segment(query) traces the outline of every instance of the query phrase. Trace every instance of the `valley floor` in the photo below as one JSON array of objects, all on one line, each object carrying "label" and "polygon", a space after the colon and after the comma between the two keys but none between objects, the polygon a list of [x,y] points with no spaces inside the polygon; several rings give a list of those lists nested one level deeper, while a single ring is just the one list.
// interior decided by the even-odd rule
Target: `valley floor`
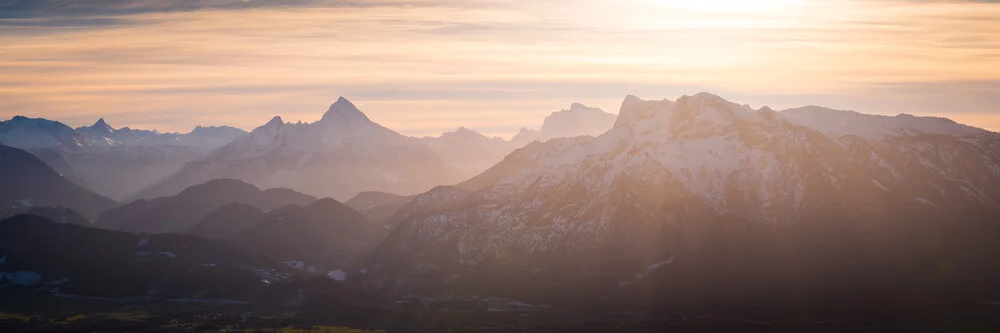
[{"label": "valley floor", "polygon": [[909,306],[880,306],[876,304],[845,308],[802,309],[798,311],[769,312],[765,311],[714,311],[694,312],[674,310],[560,309],[498,311],[410,309],[388,316],[379,311],[368,314],[355,314],[348,318],[298,307],[277,307],[240,304],[102,300],[75,298],[17,296],[0,299],[0,332],[343,332],[632,332],[1000,332],[1000,305],[991,302]]}]

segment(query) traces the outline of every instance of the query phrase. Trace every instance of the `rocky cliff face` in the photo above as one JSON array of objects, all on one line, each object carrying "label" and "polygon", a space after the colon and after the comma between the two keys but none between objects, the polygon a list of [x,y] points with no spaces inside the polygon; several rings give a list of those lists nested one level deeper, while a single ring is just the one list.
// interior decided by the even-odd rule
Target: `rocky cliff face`
[{"label": "rocky cliff face", "polygon": [[[727,244],[705,244],[706,238],[746,245],[751,243],[738,236],[740,228],[767,229],[753,239],[777,237],[770,233],[786,233],[784,226],[852,226],[860,244],[882,244],[882,240],[943,227],[1000,220],[1000,141],[997,134],[934,119],[890,118],[874,132],[833,131],[810,124],[808,113],[753,109],[704,93],[671,101],[642,101],[630,96],[624,103],[614,129],[593,139],[555,140],[519,150],[467,186],[448,191],[438,189],[416,197],[409,205],[420,204],[421,209],[411,211],[373,257],[366,285],[394,290],[411,290],[466,282],[486,276],[497,281],[546,284],[558,281],[568,284],[584,281],[607,290],[638,282],[653,271],[676,262],[691,262],[703,248],[725,248]],[[803,241],[784,251],[811,253],[822,250]],[[813,237],[816,230],[791,232],[788,237]],[[822,248],[865,247],[835,243]],[[831,230],[831,237],[842,237],[847,231]],[[917,249],[900,245],[899,253]],[[544,153],[523,157],[531,151]]]}]

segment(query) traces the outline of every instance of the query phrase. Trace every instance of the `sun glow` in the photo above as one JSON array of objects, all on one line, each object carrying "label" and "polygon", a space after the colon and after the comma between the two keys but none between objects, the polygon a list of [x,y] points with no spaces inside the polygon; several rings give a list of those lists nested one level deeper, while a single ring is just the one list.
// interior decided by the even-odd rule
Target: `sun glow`
[{"label": "sun glow", "polygon": [[647,0],[652,4],[671,8],[704,13],[737,14],[748,14],[765,13],[785,10],[791,7],[800,5],[806,0],[739,0],[735,1],[731,0]]},{"label": "sun glow", "polygon": [[357,6],[321,6],[332,1],[294,1],[318,5],[242,10],[193,10],[116,14],[112,20],[67,20],[42,12],[40,18],[4,18],[0,11],[0,121],[18,115],[59,119],[75,126],[92,124],[98,116],[108,116],[114,125],[187,132],[197,124],[229,124],[251,129],[270,120],[279,109],[286,120],[318,121],[315,106],[331,103],[330,93],[364,101],[364,112],[381,124],[409,135],[436,135],[464,125],[484,131],[512,137],[523,125],[538,123],[550,112],[577,101],[616,110],[625,94],[666,97],[706,90],[728,96],[732,93],[779,95],[783,108],[811,103],[870,112],[945,115],[1000,131],[1000,113],[996,82],[1000,75],[1000,3],[984,1],[748,0],[654,0],[482,1],[422,0],[418,1],[347,1]]}]

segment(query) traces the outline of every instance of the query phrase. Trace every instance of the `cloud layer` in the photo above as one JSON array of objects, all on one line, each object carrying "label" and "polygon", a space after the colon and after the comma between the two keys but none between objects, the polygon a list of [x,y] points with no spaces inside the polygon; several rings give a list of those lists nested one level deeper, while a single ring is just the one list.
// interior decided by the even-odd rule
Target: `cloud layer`
[{"label": "cloud layer", "polygon": [[648,98],[671,98],[708,89],[739,102],[780,107],[817,104],[872,113],[907,113],[945,116],[986,128],[1000,128],[1000,5],[984,2],[826,1],[813,0],[785,1],[777,8],[740,8],[725,10],[685,6],[659,0],[510,2],[506,1],[263,1],[211,0],[181,2],[155,0],[43,1],[0,1],[0,117],[19,115],[54,118],[79,126],[104,115],[114,125],[186,131],[198,124],[229,124],[251,129],[277,114],[288,120],[314,121],[341,94],[358,104],[372,119],[411,135],[436,134],[462,125],[507,137],[520,127],[537,125],[546,114],[578,101],[615,111],[626,93]]}]

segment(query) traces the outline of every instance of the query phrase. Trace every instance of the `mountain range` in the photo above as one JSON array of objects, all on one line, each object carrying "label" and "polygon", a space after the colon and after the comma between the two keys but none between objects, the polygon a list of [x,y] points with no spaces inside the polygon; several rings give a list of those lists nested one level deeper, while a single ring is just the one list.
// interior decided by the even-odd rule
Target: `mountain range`
[{"label": "mountain range", "polygon": [[340,97],[328,110],[319,121],[312,123],[286,123],[278,116],[249,134],[215,150],[204,160],[188,164],[179,172],[143,193],[142,197],[154,197],[173,194],[186,187],[220,177],[237,178],[264,188],[287,187],[318,196],[346,199],[363,190],[376,190],[405,193],[419,192],[439,183],[452,183],[460,180],[459,172],[447,164],[434,152],[414,139],[400,134],[371,121],[350,102]]},{"label": "mountain range", "polygon": [[184,134],[174,133],[163,133],[153,130],[133,130],[127,127],[116,129],[109,125],[101,118],[91,126],[78,128],[74,131],[81,135],[86,143],[91,146],[152,145],[169,145],[201,147],[205,150],[210,150],[231,142],[235,138],[247,134],[244,130],[227,126],[212,126],[206,127],[198,126],[189,133]]},{"label": "mountain range", "polygon": [[[494,164],[516,147],[516,143],[489,137],[463,127],[438,137],[413,138],[405,136],[373,122],[352,103],[342,97],[330,106],[319,121],[312,123],[287,123],[278,117],[212,152],[206,159],[189,163],[179,172],[140,193],[139,197],[148,198],[174,194],[184,188],[220,177],[236,178],[264,188],[285,187],[318,196],[346,200],[363,191],[378,191],[407,195],[419,193],[441,184],[453,184],[475,175]],[[574,109],[557,112],[548,119],[540,132],[546,137],[568,134],[580,135],[594,131],[595,121],[590,119],[596,114],[605,117],[602,111],[576,104]],[[606,121],[603,125],[608,128],[612,122]]]},{"label": "mountain range", "polygon": [[16,116],[8,121],[0,122],[0,143],[31,152],[43,160],[65,177],[98,193],[116,200],[129,200],[141,190],[179,171],[185,163],[203,158],[212,150],[246,133],[239,129],[231,127],[196,127],[192,132],[184,134],[122,128],[117,129],[107,124],[103,118],[91,126],[74,129],[57,121]]},{"label": "mountain range", "polygon": [[[753,109],[705,92],[673,100],[645,101],[633,96],[626,97],[613,128],[600,136],[552,140],[521,148],[479,176],[452,187],[444,186],[414,197],[408,205],[419,204],[419,209],[401,209],[396,228],[367,261],[365,286],[407,293],[414,287],[471,285],[542,293],[538,287],[555,293],[553,287],[608,292],[639,282],[656,271],[697,264],[696,260],[748,260],[769,250],[800,252],[803,260],[821,257],[847,281],[857,282],[881,260],[898,260],[925,269],[950,260],[955,270],[974,275],[977,269],[993,272],[996,265],[983,265],[948,248],[929,260],[923,242],[954,244],[977,229],[990,236],[969,238],[969,248],[986,249],[1000,219],[1000,135],[943,119],[900,115],[893,118],[811,107],[777,112],[768,108]],[[760,233],[758,237],[817,237],[814,227],[829,230],[829,242],[791,242],[751,246],[732,235]],[[860,254],[849,250],[832,254],[821,251],[855,245],[873,252],[850,268],[843,261]],[[828,285],[826,278],[802,277],[810,288]],[[730,283],[751,271],[731,271],[720,283]],[[711,241],[731,241],[734,252],[702,253],[728,245]],[[803,264],[802,271],[823,272],[830,270]],[[753,278],[779,279],[768,272]],[[886,280],[903,272],[888,270]],[[855,237],[840,245],[838,237]],[[919,235],[920,239],[906,239],[907,235]]]},{"label": "mountain range", "polygon": [[570,108],[555,112],[546,117],[538,130],[523,128],[509,141],[497,137],[491,138],[462,126],[454,131],[444,133],[438,137],[425,137],[421,140],[448,163],[461,171],[464,179],[476,176],[496,164],[514,150],[525,146],[534,141],[546,141],[557,138],[584,136],[595,136],[603,133],[610,129],[614,123],[616,115],[605,112],[599,108],[588,107],[579,103],[573,103]]},{"label": "mountain range", "polygon": [[[162,151],[184,147],[131,136],[104,123],[69,131],[60,123],[17,117],[0,125],[0,140],[29,148],[0,147],[0,177],[8,186],[0,189],[0,203],[9,203],[9,210],[61,220],[76,211],[94,224],[73,217],[49,229],[86,228],[93,236],[107,233],[180,234],[249,255],[261,254],[261,266],[278,262],[298,273],[327,276],[362,290],[387,295],[497,295],[548,302],[698,303],[749,304],[756,299],[803,301],[865,296],[864,291],[883,291],[902,300],[960,289],[963,295],[1000,296],[1000,266],[992,258],[1000,232],[1000,134],[934,117],[872,115],[811,106],[780,111],[737,104],[707,92],[671,100],[646,100],[627,95],[616,115],[576,104],[547,118],[539,131],[525,130],[509,142],[462,128],[438,137],[410,138],[375,123],[350,102],[340,97],[316,123],[286,123],[279,116],[245,135],[228,130],[206,130],[233,139],[209,150],[201,145],[172,173],[146,181],[147,186],[120,206],[70,179],[89,183],[100,178],[88,171],[123,160],[106,157],[143,151],[167,160]],[[83,155],[98,161],[84,168]],[[50,206],[32,212],[25,205]]]}]

